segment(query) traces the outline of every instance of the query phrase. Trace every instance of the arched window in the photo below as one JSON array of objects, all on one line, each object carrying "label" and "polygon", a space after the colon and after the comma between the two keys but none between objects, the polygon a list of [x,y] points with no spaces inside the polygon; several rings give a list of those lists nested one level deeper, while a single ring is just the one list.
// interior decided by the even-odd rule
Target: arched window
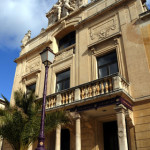
[{"label": "arched window", "polygon": [[62,38],[59,40],[59,50],[65,49],[66,48],[74,44],[75,44],[76,41],[75,36],[75,31],[71,32],[70,33],[66,35]]}]

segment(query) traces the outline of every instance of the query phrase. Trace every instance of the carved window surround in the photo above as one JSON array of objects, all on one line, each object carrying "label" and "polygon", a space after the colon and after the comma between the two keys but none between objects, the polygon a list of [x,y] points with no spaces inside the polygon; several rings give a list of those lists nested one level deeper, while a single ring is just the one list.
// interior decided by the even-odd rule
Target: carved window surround
[{"label": "carved window surround", "polygon": [[109,38],[109,40],[111,43],[110,45],[105,48],[102,48],[98,49],[98,45],[99,46],[101,42],[96,44],[96,45],[91,46],[93,47],[89,47],[89,49],[92,53],[92,63],[91,61],[92,65],[92,71],[91,69],[92,74],[92,78],[93,76],[92,80],[98,79],[97,61],[97,57],[99,57],[107,53],[109,53],[115,50],[117,55],[118,66],[119,72],[121,75],[122,76],[125,78],[127,78],[125,69],[125,65],[126,65],[124,60],[123,57],[123,49],[121,43],[120,37],[118,36],[116,36],[112,38]]},{"label": "carved window surround", "polygon": [[22,83],[23,91],[26,92],[26,86],[28,86],[28,85],[36,83],[35,94],[38,95],[39,95],[39,89],[40,75],[40,71],[36,71],[36,72],[31,73],[22,77]]}]

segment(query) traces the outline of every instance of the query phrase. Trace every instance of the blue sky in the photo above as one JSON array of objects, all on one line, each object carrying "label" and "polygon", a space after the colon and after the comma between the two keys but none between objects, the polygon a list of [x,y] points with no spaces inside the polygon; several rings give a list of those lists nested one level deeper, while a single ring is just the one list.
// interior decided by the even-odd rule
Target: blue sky
[{"label": "blue sky", "polygon": [[46,28],[48,23],[48,21],[46,17],[45,18],[45,13],[47,13],[52,6],[53,4],[57,2],[57,0],[6,0],[2,0],[0,6],[0,58],[0,98],[2,93],[6,98],[10,99],[11,95],[16,66],[17,65],[13,62],[15,58],[19,57],[19,53],[21,49],[20,47],[21,45],[21,41],[25,34],[29,30],[31,30],[31,36],[32,38],[39,34],[41,30],[41,28]]},{"label": "blue sky", "polygon": [[[0,6],[0,98],[2,94],[9,99],[10,99],[11,95],[11,93],[14,77],[15,72],[16,64],[13,62],[15,58],[19,57],[19,53],[21,49],[20,47],[21,45],[21,41],[25,34],[29,30],[31,30],[31,36],[32,38],[39,34],[41,30],[41,28],[46,28],[48,23],[48,21],[46,17],[45,18],[45,14],[49,11],[53,4],[57,2],[57,0],[2,0]],[[147,0],[147,4],[148,4],[150,9],[150,0]]]}]

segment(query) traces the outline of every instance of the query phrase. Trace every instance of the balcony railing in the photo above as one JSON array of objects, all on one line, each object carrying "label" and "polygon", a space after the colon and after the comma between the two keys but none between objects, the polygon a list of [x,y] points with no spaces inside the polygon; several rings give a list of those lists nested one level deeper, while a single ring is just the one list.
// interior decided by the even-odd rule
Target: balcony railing
[{"label": "balcony railing", "polygon": [[95,80],[78,86],[76,87],[71,88],[48,96],[47,99],[46,109],[49,109],[60,106],[72,104],[78,101],[82,101],[89,98],[93,98],[96,96],[101,96],[112,93],[119,90],[124,90],[128,95],[129,93],[129,85],[126,80],[119,75],[120,74],[116,74],[104,78]]}]

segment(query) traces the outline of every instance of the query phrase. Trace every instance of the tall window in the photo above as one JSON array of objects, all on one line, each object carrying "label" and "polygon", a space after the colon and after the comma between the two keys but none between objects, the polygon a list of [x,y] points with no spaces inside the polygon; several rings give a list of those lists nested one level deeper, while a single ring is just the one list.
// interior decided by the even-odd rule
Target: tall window
[{"label": "tall window", "polygon": [[65,36],[61,39],[59,41],[59,50],[61,50],[70,46],[74,44],[75,44],[76,40],[75,42],[75,31],[74,31],[70,33]]},{"label": "tall window", "polygon": [[111,52],[113,53],[110,53],[101,57],[97,58],[98,66],[98,74],[99,78],[100,78],[113,74],[118,72],[118,68],[117,59],[116,52]]},{"label": "tall window", "polygon": [[32,91],[33,92],[35,92],[36,84],[35,82],[34,84],[28,85],[26,87],[26,92],[27,94]]},{"label": "tall window", "polygon": [[62,90],[66,89],[70,87],[70,70],[68,70],[57,74],[56,77],[56,92],[58,92]]}]

